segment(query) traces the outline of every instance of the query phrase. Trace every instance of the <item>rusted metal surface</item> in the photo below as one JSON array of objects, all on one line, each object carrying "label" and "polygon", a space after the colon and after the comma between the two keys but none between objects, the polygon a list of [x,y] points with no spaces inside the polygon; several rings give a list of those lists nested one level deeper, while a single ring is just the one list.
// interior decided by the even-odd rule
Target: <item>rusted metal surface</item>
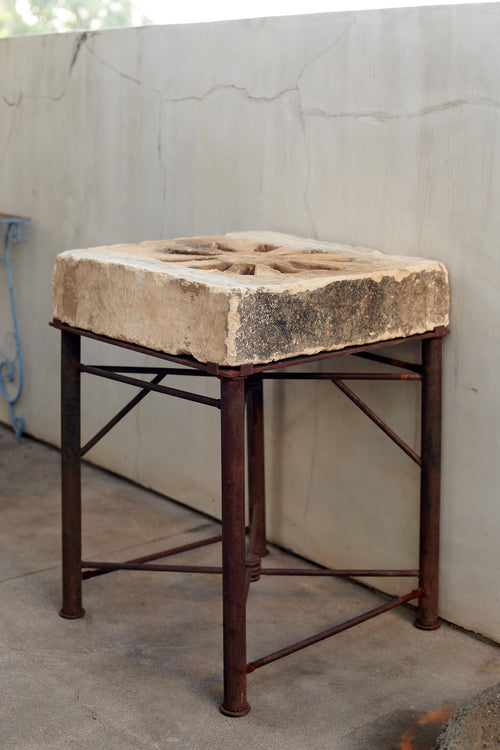
[{"label": "rusted metal surface", "polygon": [[247,553],[246,558],[246,562],[247,578],[248,584],[258,581],[260,577],[261,571],[261,560],[260,556],[251,553]]},{"label": "rusted metal surface", "polygon": [[414,624],[421,629],[432,630],[439,628],[438,611],[439,548],[440,511],[441,422],[442,400],[442,338],[435,338],[422,342],[423,375],[421,407],[421,451],[422,455],[420,513],[420,584],[424,591],[419,601],[418,614]]},{"label": "rusted metal surface", "polygon": [[420,466],[422,465],[422,460],[405,441],[404,441],[349,388],[339,378],[331,381],[359,408],[399,447],[416,463]]},{"label": "rusted metal surface", "polygon": [[81,559],[81,479],[80,456],[80,375],[78,367],[80,359],[80,336],[71,333],[63,332],[61,342],[61,483],[62,505],[62,557],[63,579],[63,603],[59,614],[63,617],[71,619],[82,617],[85,611],[82,606],[82,580],[80,563]]},{"label": "rusted metal surface", "polygon": [[178,367],[174,368],[160,367],[125,366],[103,365],[97,366],[102,370],[107,370],[112,372],[123,373],[154,374],[161,374],[165,375],[203,377],[215,377],[207,371],[197,370]]},{"label": "rusted metal surface", "polygon": [[205,574],[221,574],[223,569],[219,566],[184,565],[180,564],[164,564],[121,562],[123,563],[88,561],[82,563],[82,567],[94,569],[99,572],[114,572],[120,570],[126,570],[168,572],[198,573]]},{"label": "rusted metal surface", "polygon": [[152,391],[165,394],[215,407],[220,409],[220,400],[197,394],[181,390],[158,385],[153,382],[146,382],[136,378],[132,378],[100,367],[84,365],[80,365],[80,371],[99,376],[108,379],[142,388],[148,391]]},{"label": "rusted metal surface", "polygon": [[380,363],[390,365],[390,366],[415,372],[417,373],[421,373],[422,369],[421,365],[417,363],[413,363],[369,352],[354,353],[353,356]]},{"label": "rusted metal surface", "polygon": [[422,592],[420,588],[412,591],[405,595],[392,599],[388,602],[380,606],[362,614],[307,638],[276,651],[251,662],[247,666],[247,673],[251,673],[260,667],[296,652],[366,621],[397,607],[420,596]]},{"label": "rusted metal surface", "polygon": [[420,374],[405,372],[401,373],[393,372],[295,372],[266,372],[261,375],[266,380],[421,380],[422,378]]},{"label": "rusted metal surface", "polygon": [[[437,604],[438,584],[442,338],[449,332],[444,328],[417,336],[273,363],[268,365],[222,368],[213,363],[199,363],[188,357],[176,357],[75,329],[56,321],[52,324],[62,332],[62,389],[61,393],[63,562],[63,604],[61,615],[70,619],[84,615],[81,597],[82,578],[89,578],[119,570],[140,570],[223,575],[224,699],[220,711],[229,716],[242,716],[249,711],[246,693],[247,674],[262,666],[345,630],[413,599],[420,599],[416,626],[425,629],[438,628]],[[266,554],[263,379],[330,380],[421,467],[420,559],[418,569],[385,569],[261,568],[261,557]],[[123,562],[103,562],[81,561],[81,519],[80,458],[151,391],[211,405],[221,409],[222,523],[222,534]],[[360,577],[419,577],[419,587],[376,608],[247,664],[246,659],[246,600],[250,585],[262,575]],[[422,381],[422,453],[421,458],[397,435],[345,384],[343,380]],[[84,447],[80,448],[80,372],[88,373],[139,387],[139,392]],[[80,364],[80,339],[85,336],[112,345],[168,360],[181,367],[129,367]],[[347,373],[292,373],[280,370],[292,366],[346,355],[352,354],[409,372]],[[216,377],[220,382],[220,400],[158,385],[166,375]],[[154,561],[223,540],[222,566],[166,564]],[[410,341],[422,341],[422,366],[376,354],[372,350]],[[245,403],[247,433],[249,526],[245,528]],[[135,374],[153,375],[151,382],[130,376]]]},{"label": "rusted metal surface", "polygon": [[240,378],[264,372],[337,357],[374,351],[411,342],[421,341],[429,338],[442,337],[449,334],[449,329],[440,327],[428,332],[408,337],[383,341],[326,352],[322,352],[317,354],[283,360],[262,365],[254,365],[248,364],[233,368],[227,367],[221,367],[216,363],[210,362],[202,363],[189,356],[181,356],[171,355],[127,342],[100,335],[87,330],[74,328],[55,318],[48,324],[62,331],[72,332],[81,336],[165,360],[203,371],[218,377],[229,378]]},{"label": "rusted metal surface", "polygon": [[298,576],[351,577],[419,577],[419,569],[339,569],[317,568],[261,568],[260,574],[270,576],[274,575],[283,576]]},{"label": "rusted metal surface", "polygon": [[311,373],[292,373],[275,372],[271,373],[263,373],[262,378],[267,379],[311,380],[354,380],[397,381],[420,381],[422,377],[418,374],[404,373],[400,374],[396,373],[369,373],[365,372],[359,373],[350,372],[342,373],[327,373],[323,372]]},{"label": "rusted metal surface", "polygon": [[[188,551],[220,542],[222,539],[222,535],[218,535],[200,540],[137,558],[125,561],[124,565],[134,564],[139,565],[143,563],[148,563],[154,560],[162,559]],[[96,570],[83,572],[83,578],[85,579],[112,572],[115,570],[122,569],[123,563],[109,563],[105,562],[97,563],[82,561],[81,568],[100,568]],[[215,572],[221,571],[223,569],[219,569]]]},{"label": "rusted metal surface", "polygon": [[298,357],[262,365],[254,365],[248,374],[274,370],[328,359],[365,352],[370,352],[407,343],[413,341],[421,341],[430,338],[446,336],[450,330],[444,327],[440,327],[432,331],[422,334],[414,335],[409,337],[377,342],[360,346],[349,347],[339,350],[317,353],[319,354]]},{"label": "rusted metal surface", "polygon": [[[141,392],[132,399],[110,420],[95,434],[93,438],[89,440],[86,444],[80,451],[80,459],[93,447],[117,424],[137,405],[141,402],[150,391],[150,388],[143,388]],[[159,384],[165,376],[163,373],[159,373],[151,382],[151,384]]]},{"label": "rusted metal surface", "polygon": [[55,318],[49,324],[50,326],[63,331],[74,333],[84,338],[88,338],[97,341],[114,346],[172,362],[203,371],[209,371],[208,367],[203,363],[199,362],[193,358],[185,356],[177,356],[171,355],[127,342],[94,333],[88,330],[81,329],[70,326]]},{"label": "rusted metal surface", "polygon": [[221,381],[221,438],[222,516],[223,596],[224,699],[220,711],[229,716],[243,716],[251,709],[247,701],[246,682],[246,613],[245,522],[245,383],[243,379]]}]

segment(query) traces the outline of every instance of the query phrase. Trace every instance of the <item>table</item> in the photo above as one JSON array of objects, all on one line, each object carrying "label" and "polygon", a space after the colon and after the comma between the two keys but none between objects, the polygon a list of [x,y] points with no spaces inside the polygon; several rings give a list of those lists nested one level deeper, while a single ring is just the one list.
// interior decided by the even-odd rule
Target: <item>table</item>
[{"label": "table", "polygon": [[[108,248],[62,254],[55,276],[55,311],[61,311],[69,321],[55,315],[52,325],[61,332],[62,517],[63,529],[63,602],[60,615],[69,619],[83,617],[82,580],[119,570],[149,570],[221,575],[223,604],[224,696],[220,711],[234,717],[248,714],[247,676],[260,667],[411,601],[419,602],[415,625],[427,631],[438,628],[438,591],[442,360],[442,341],[449,331],[443,323],[447,317],[447,287],[443,280],[445,271],[431,266],[432,274],[438,273],[439,285],[433,275],[427,288],[418,275],[410,278],[417,291],[415,309],[424,301],[421,317],[428,320],[436,288],[440,288],[444,305],[432,313],[443,322],[417,334],[382,339],[386,300],[381,293],[373,317],[380,329],[377,340],[353,344],[343,340],[338,348],[294,355],[271,359],[267,350],[268,361],[238,361],[237,330],[224,363],[198,359],[190,354],[169,352],[131,341],[135,314],[123,313],[131,327],[122,338],[74,325],[74,320],[86,320],[89,294],[100,300],[96,314],[107,302],[97,285],[111,283],[116,292],[108,304],[120,305],[119,294],[129,295],[131,308],[141,304],[144,293],[154,285],[150,266],[145,273],[137,257],[149,256],[150,247],[134,246],[134,251],[120,247],[114,252]],[[413,569],[283,569],[262,566],[262,559],[266,554],[264,461],[264,383],[265,379],[329,379],[420,467],[420,559]],[[222,534],[216,537],[119,563],[81,560],[81,486],[80,463],[85,454],[151,391],[192,401],[220,410]],[[309,575],[351,577],[399,577],[415,579],[405,594],[385,600],[380,606],[248,663],[246,655],[246,602],[250,587],[264,575]],[[347,382],[367,379],[422,383],[420,456],[356,395]],[[82,373],[136,386],[140,391],[82,447],[80,437],[80,383]],[[146,354],[158,360],[158,367],[145,367],[86,364],[81,361],[81,341],[88,337],[106,346]],[[326,372],[296,371],[298,366],[352,355],[387,366],[385,372]],[[157,562],[176,553],[222,541],[222,566],[171,565]],[[195,265],[194,286],[185,283],[194,276],[178,265],[166,271],[154,257],[152,267],[170,287],[170,303],[179,289],[189,296],[205,277]],[[214,378],[220,383],[219,399],[161,384],[171,374],[184,377],[189,384],[199,378]],[[327,273],[311,282],[297,281],[301,295],[309,283],[309,291],[334,285],[333,278],[352,289],[352,279],[343,266],[340,275],[322,257]],[[225,262],[202,256],[203,272],[216,271],[217,275],[209,275],[201,294],[210,286],[223,298]],[[419,364],[389,356],[383,349],[421,341],[421,360]],[[380,270],[380,258],[365,257],[373,261],[371,273],[365,268],[362,280],[376,297],[374,284],[387,285],[388,266]],[[148,283],[131,291],[119,276],[127,271],[127,256],[130,260],[130,274],[140,273]],[[180,245],[182,256],[208,248],[201,238],[189,238]],[[245,297],[236,281],[231,279],[226,296]],[[397,259],[397,279],[406,285],[404,295],[408,296],[408,268],[402,273]],[[265,321],[268,345],[274,346],[271,312]],[[186,347],[187,324],[183,317],[184,330],[177,329],[181,349]],[[282,311],[276,307],[277,335],[283,328]],[[110,329],[117,325],[116,309],[108,310]],[[226,238],[223,252],[237,252]],[[253,252],[273,252],[262,248],[261,236]],[[234,264],[247,269],[250,264],[246,257]],[[247,477],[248,481],[248,526],[245,515]],[[93,264],[103,262],[99,274],[93,275]],[[424,262],[420,274],[428,274],[430,266]],[[188,268],[193,256],[180,261]],[[248,353],[248,339],[239,349]],[[167,247],[177,249],[176,241],[169,241]],[[261,294],[261,281],[252,288]],[[351,337],[359,334],[351,325]],[[174,319],[174,308],[166,312]],[[287,339],[284,345],[298,346]],[[150,376],[149,382],[136,376]],[[237,318],[242,323],[241,306]],[[396,318],[397,307],[390,305]],[[237,361],[226,362],[230,355]]]}]

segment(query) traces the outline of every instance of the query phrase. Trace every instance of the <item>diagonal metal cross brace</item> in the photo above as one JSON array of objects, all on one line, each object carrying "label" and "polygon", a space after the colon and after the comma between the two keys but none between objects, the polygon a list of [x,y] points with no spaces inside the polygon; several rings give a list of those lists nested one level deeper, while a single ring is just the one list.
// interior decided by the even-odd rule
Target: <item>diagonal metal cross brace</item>
[{"label": "diagonal metal cross brace", "polygon": [[422,460],[410,446],[404,441],[369,407],[343,382],[337,379],[332,379],[332,383],[336,386],[359,408],[399,447],[420,467],[422,467]]},{"label": "diagonal metal cross brace", "polygon": [[[112,419],[107,422],[99,432],[95,434],[93,438],[87,442],[85,446],[80,449],[80,459],[93,447],[122,419],[142,400],[144,399],[147,394],[151,392],[149,388],[145,387],[118,412]],[[166,373],[159,373],[150,382],[155,385],[160,383],[166,375]]]}]

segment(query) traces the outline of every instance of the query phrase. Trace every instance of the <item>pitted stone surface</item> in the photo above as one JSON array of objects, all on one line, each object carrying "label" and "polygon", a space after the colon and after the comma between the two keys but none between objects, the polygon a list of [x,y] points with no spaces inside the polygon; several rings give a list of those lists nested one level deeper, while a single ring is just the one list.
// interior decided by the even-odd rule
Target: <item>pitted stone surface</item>
[{"label": "pitted stone surface", "polygon": [[201,361],[211,361],[226,366],[266,362],[416,334],[448,324],[449,293],[447,271],[441,263],[427,259],[386,255],[377,251],[269,232],[241,232],[218,236],[184,238],[68,251],[58,255],[54,272],[54,317],[70,325],[172,354],[188,354]]},{"label": "pitted stone surface", "polygon": [[494,750],[500,748],[500,683],[483,691],[461,707],[449,720],[438,737],[436,744],[436,750]]}]

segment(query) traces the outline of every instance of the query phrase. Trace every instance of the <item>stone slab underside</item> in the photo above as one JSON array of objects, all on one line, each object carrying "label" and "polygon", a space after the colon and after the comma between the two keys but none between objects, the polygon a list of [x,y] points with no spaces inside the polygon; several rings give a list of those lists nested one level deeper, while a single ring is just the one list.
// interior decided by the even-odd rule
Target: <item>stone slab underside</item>
[{"label": "stone slab underside", "polygon": [[225,366],[267,362],[417,334],[448,324],[449,294],[446,268],[439,262],[420,258],[386,255],[376,251],[269,232],[241,232],[217,236],[185,238],[69,251],[58,254],[54,271],[54,317],[69,325],[176,355],[187,354],[202,362],[210,361]]}]

